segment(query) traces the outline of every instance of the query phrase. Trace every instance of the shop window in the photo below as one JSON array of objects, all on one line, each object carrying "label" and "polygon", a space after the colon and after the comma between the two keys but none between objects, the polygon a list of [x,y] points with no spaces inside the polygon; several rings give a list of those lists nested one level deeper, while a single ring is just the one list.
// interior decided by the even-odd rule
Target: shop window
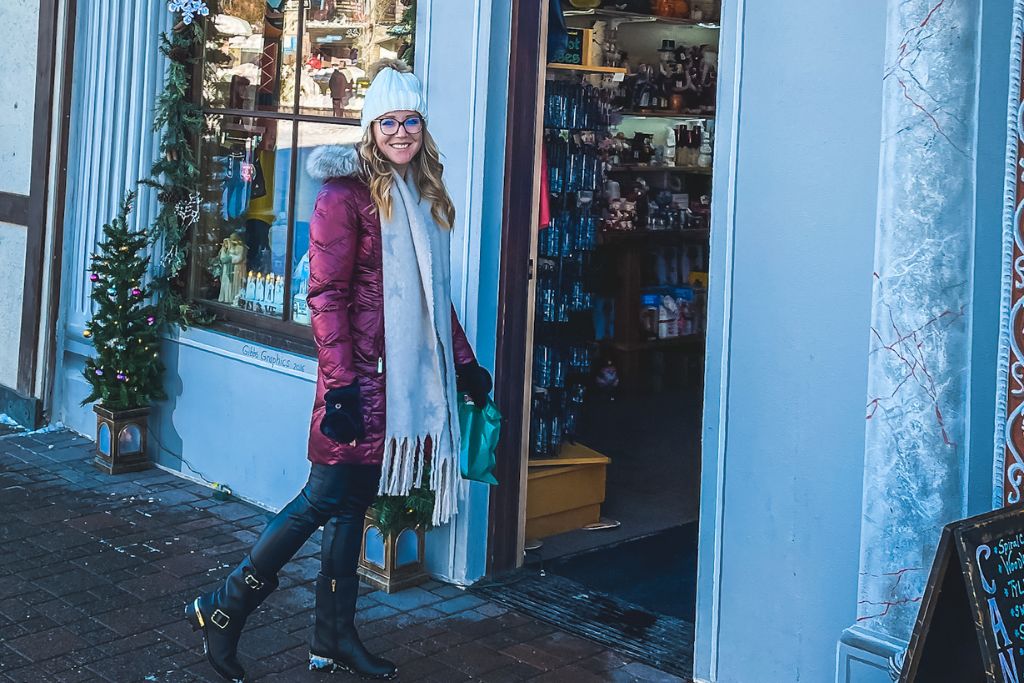
[{"label": "shop window", "polygon": [[305,172],[306,160],[312,149],[325,144],[354,143],[360,139],[359,118],[367,85],[366,68],[377,59],[400,57],[412,61],[415,24],[415,0],[221,0],[215,9],[205,48],[202,87],[195,89],[206,117],[206,131],[198,142],[202,193],[200,222],[194,231],[190,294],[237,328],[255,328],[308,339],[309,314],[305,302],[308,274],[309,221],[320,184]]}]

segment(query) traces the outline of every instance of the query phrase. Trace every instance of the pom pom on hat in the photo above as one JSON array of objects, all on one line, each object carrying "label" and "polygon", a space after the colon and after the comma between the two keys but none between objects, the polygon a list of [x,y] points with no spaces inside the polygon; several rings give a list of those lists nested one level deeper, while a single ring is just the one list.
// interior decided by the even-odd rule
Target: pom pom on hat
[{"label": "pom pom on hat", "polygon": [[376,119],[392,111],[415,111],[423,116],[425,107],[421,83],[410,67],[403,61],[395,59],[383,59],[370,66],[367,75],[372,81],[366,92],[361,118],[361,125],[364,130]]}]

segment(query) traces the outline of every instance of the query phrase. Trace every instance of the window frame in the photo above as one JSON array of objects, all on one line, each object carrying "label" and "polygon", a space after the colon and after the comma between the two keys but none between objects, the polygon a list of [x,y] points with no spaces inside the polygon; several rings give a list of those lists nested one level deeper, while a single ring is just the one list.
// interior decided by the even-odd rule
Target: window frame
[{"label": "window frame", "polygon": [[[210,326],[214,329],[258,343],[316,357],[316,349],[311,326],[293,321],[293,297],[292,290],[298,171],[298,148],[300,125],[306,123],[335,125],[339,127],[357,127],[362,124],[359,118],[307,114],[301,113],[301,85],[304,38],[306,34],[307,12],[311,10],[308,0],[299,0],[296,35],[297,67],[293,75],[294,97],[286,112],[280,110],[287,104],[279,100],[271,109],[260,109],[257,103],[252,110],[212,106],[203,100],[204,78],[207,56],[207,45],[205,41],[197,47],[199,51],[191,72],[190,97],[205,119],[212,116],[237,117],[283,121],[292,124],[288,142],[291,150],[286,214],[287,223],[284,283],[285,293],[283,310],[280,317],[271,317],[198,296],[203,270],[195,261],[200,235],[194,230],[190,238],[190,251],[186,272],[186,298],[213,312],[217,318]],[[202,136],[198,136],[193,144],[198,164],[202,158]]]}]

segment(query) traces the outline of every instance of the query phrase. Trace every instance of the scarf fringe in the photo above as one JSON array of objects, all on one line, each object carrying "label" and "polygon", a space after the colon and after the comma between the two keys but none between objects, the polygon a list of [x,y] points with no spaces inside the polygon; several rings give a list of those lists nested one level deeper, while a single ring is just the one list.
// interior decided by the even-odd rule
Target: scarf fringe
[{"label": "scarf fringe", "polygon": [[[425,451],[426,438],[421,436],[414,439],[410,437],[387,437],[378,495],[399,496],[408,495],[412,488],[423,486],[423,477],[426,466]],[[432,451],[429,487],[436,494],[432,522],[436,527],[445,524],[458,512],[458,496],[462,478],[457,466],[456,453],[447,453],[438,445],[442,442],[440,435],[431,435],[430,440],[434,446]]]}]

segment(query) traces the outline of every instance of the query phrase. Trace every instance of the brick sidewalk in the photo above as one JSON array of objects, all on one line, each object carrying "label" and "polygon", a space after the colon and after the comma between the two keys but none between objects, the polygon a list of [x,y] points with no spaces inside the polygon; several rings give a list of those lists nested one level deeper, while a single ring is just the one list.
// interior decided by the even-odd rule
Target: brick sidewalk
[{"label": "brick sidewalk", "polygon": [[[267,512],[243,503],[213,501],[207,489],[157,469],[111,478],[90,467],[92,442],[70,431],[0,436],[0,681],[115,681],[220,681],[205,662],[200,639],[182,619],[183,604],[198,592],[212,588],[243,555],[266,523]],[[364,588],[357,621],[369,648],[398,662],[401,681],[550,681],[560,683],[595,681],[682,681],[609,650],[446,585],[435,582],[391,596]],[[282,573],[280,587],[251,618],[241,641],[240,656],[253,681],[347,681],[351,676],[307,672],[307,641],[313,617],[313,581],[319,569],[319,538],[316,534]]]}]

